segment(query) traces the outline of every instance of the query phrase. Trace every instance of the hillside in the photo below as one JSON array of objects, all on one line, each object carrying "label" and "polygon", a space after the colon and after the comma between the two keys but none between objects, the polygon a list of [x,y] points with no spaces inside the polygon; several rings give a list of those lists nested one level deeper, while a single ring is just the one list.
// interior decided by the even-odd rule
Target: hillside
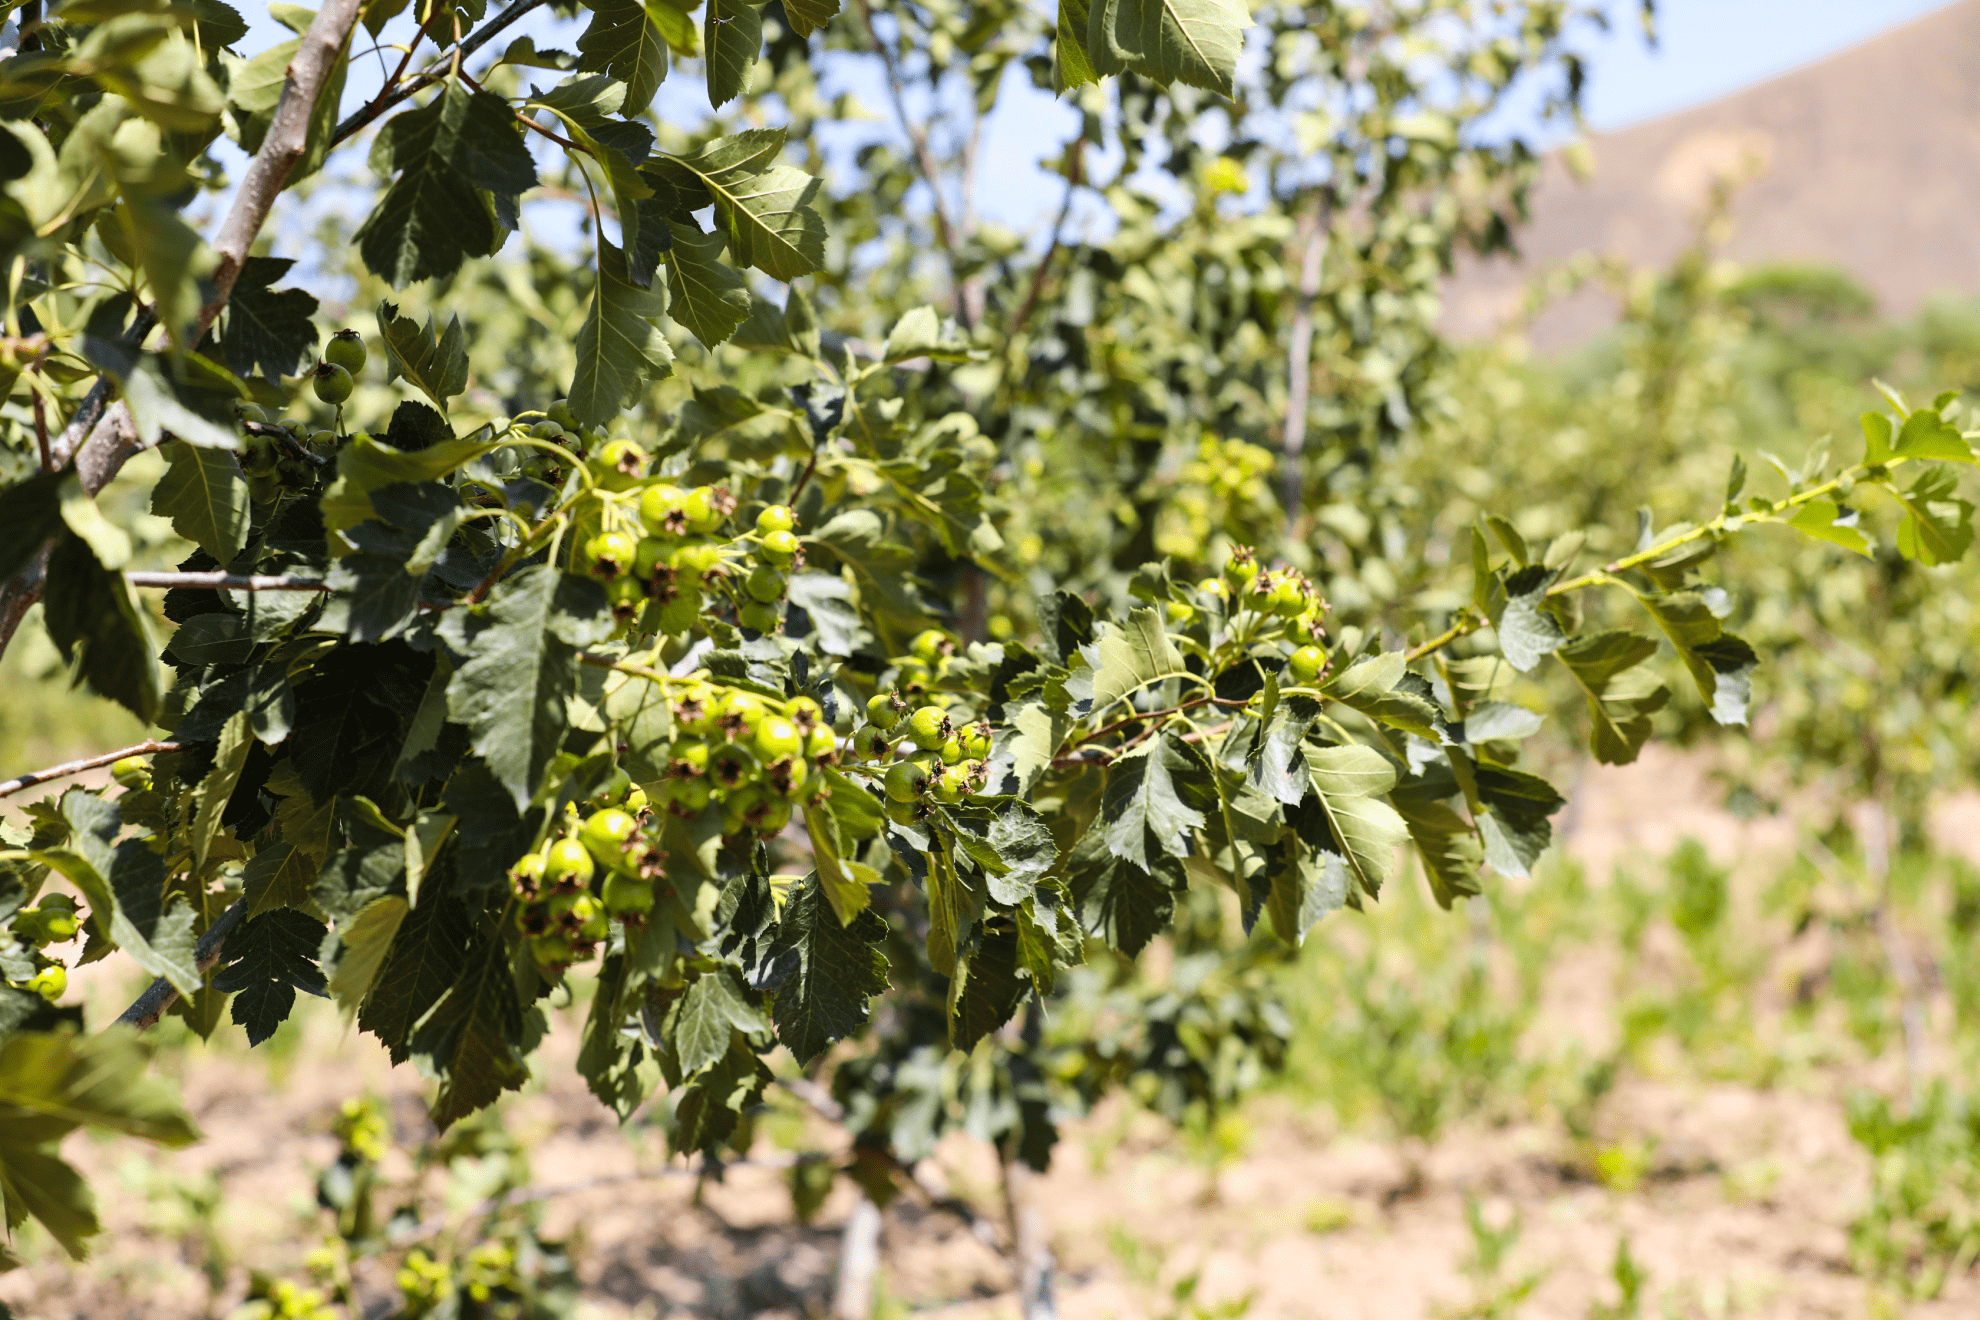
[{"label": "hillside", "polygon": [[[1736,197],[1726,255],[1738,261],[1810,261],[1840,265],[1865,283],[1887,315],[1906,315],[1937,293],[1980,293],[1980,85],[1970,74],[1980,63],[1980,0],[1967,0],[1830,57],[1700,106],[1590,139],[1594,173],[1576,180],[1559,152],[1549,159],[1522,242],[1523,260],[1468,264],[1446,286],[1445,327],[1460,339],[1489,335],[1518,304],[1530,276],[1582,253],[1615,253],[1638,265],[1663,265],[1686,244],[1715,176],[1751,173]],[[1530,336],[1538,349],[1560,348],[1581,339],[1612,319],[1613,303],[1588,291],[1549,311]]]}]

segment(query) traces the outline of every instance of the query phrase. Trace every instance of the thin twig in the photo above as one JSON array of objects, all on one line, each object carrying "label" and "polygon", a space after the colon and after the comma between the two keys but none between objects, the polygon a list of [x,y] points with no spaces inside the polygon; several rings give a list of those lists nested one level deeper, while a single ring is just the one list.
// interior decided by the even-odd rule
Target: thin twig
[{"label": "thin twig", "polygon": [[127,757],[175,752],[183,749],[179,743],[149,740],[143,743],[101,754],[64,763],[42,770],[26,774],[0,783],[0,797],[5,797],[49,780],[112,764]]},{"label": "thin twig", "polygon": [[542,6],[548,0],[518,0],[464,39],[427,69],[387,96],[382,94],[339,124],[332,134],[329,145],[338,145],[374,121],[387,110],[403,102],[424,87],[438,80],[446,69],[451,69],[461,59],[479,49],[496,35],[531,11]]},{"label": "thin twig", "polygon": [[1005,333],[1005,359],[1008,363],[1009,351],[1028,320],[1040,298],[1051,263],[1062,245],[1064,228],[1068,220],[1078,188],[1083,181],[1085,135],[1083,131],[1070,147],[1065,189],[1061,206],[1052,227],[1050,242],[1034,273],[1024,300],[1013,317]]},{"label": "thin twig", "polygon": [[[199,939],[195,947],[195,969],[202,978],[221,960],[226,939],[246,919],[248,902],[244,894],[225,910]],[[159,977],[117,1019],[117,1024],[133,1026],[142,1031],[156,1024],[179,997],[179,991],[165,978]]]},{"label": "thin twig", "polygon": [[1282,439],[1281,497],[1289,537],[1295,534],[1294,524],[1301,501],[1304,473],[1302,460],[1312,369],[1313,307],[1318,294],[1327,236],[1327,211],[1324,192],[1300,221],[1301,269],[1288,350],[1288,393]]},{"label": "thin twig", "polygon": [[323,580],[275,575],[242,575],[223,572],[165,572],[133,571],[124,573],[125,580],[133,587],[173,589],[216,589],[281,592],[286,591],[331,592],[332,588]]},{"label": "thin twig", "polygon": [[945,209],[937,172],[924,130],[911,121],[906,105],[904,80],[892,50],[879,38],[868,0],[856,0],[862,25],[874,51],[882,60],[886,73],[891,102],[903,132],[908,137],[913,157],[931,192],[931,202],[939,245],[954,258],[954,235]]}]

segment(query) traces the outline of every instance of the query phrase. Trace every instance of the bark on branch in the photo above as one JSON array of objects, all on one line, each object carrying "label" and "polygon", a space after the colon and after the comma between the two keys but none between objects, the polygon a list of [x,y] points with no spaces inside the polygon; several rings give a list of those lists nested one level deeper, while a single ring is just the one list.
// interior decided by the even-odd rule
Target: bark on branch
[{"label": "bark on branch", "polygon": [[49,780],[112,764],[127,757],[175,752],[183,749],[177,742],[149,741],[91,757],[63,763],[46,769],[26,774],[0,783],[0,797],[5,797]]},{"label": "bark on branch", "polygon": [[[226,939],[247,917],[247,901],[244,895],[222,913],[199,939],[195,948],[195,965],[202,979],[221,959]],[[142,1031],[156,1024],[179,997],[179,991],[161,976],[116,1020],[119,1025],[131,1025]]]},{"label": "bark on branch", "polygon": [[125,573],[125,579],[132,587],[242,590],[249,591],[301,591],[327,593],[333,589],[325,582],[318,579],[288,577],[277,575],[245,575],[222,572],[162,572],[134,571]]}]

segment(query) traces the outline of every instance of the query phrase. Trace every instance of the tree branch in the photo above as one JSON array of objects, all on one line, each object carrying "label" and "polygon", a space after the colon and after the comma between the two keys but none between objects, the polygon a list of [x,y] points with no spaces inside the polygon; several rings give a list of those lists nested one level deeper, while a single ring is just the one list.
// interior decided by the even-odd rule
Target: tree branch
[{"label": "tree branch", "polygon": [[242,575],[223,572],[162,572],[134,571],[123,574],[132,587],[175,589],[218,589],[256,591],[303,591],[329,593],[333,589],[322,580],[271,575]]},{"label": "tree branch", "polygon": [[[244,895],[223,912],[200,938],[195,946],[195,967],[203,978],[221,959],[226,939],[247,917],[247,900]],[[131,1025],[142,1031],[156,1024],[179,997],[177,989],[161,976],[116,1020],[119,1025]]]},{"label": "tree branch", "polygon": [[196,343],[217,318],[278,195],[307,149],[309,128],[322,89],[345,46],[358,15],[360,0],[326,0],[306,31],[297,54],[288,66],[283,93],[263,142],[249,168],[213,247],[220,259],[214,276],[215,295],[200,313],[190,340]]},{"label": "tree branch", "polygon": [[107,765],[134,756],[175,752],[182,749],[179,743],[150,740],[143,743],[81,759],[63,763],[43,770],[30,773],[0,783],[0,797],[8,796],[43,782]]},{"label": "tree branch", "polygon": [[1313,335],[1313,305],[1318,294],[1327,234],[1325,194],[1299,222],[1298,232],[1301,254],[1301,270],[1288,350],[1288,393],[1282,437],[1281,496],[1289,537],[1301,502],[1303,483],[1302,459],[1311,380],[1311,350]]}]

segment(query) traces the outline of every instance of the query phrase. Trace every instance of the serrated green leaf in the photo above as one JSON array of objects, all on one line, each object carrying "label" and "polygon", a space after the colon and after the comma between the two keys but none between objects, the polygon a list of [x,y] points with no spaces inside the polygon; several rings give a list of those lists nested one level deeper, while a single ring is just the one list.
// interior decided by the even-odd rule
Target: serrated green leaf
[{"label": "serrated green leaf", "polygon": [[729,1050],[732,1033],[739,1031],[749,1036],[766,1034],[770,1024],[749,1000],[748,994],[732,969],[723,964],[700,976],[689,986],[678,1010],[675,1044],[682,1076],[692,1076],[715,1064]]},{"label": "serrated green leaf", "polygon": [[1833,543],[1866,557],[1870,556],[1870,541],[1857,524],[1857,512],[1830,501],[1814,500],[1803,504],[1788,524],[1813,538]]},{"label": "serrated green leaf", "polygon": [[168,468],[152,490],[150,512],[170,519],[176,533],[199,546],[222,565],[230,563],[247,542],[250,502],[246,483],[231,452],[192,446],[172,439],[162,449]]},{"label": "serrated green leaf", "polygon": [[629,118],[646,110],[668,71],[669,43],[661,20],[665,11],[674,8],[658,0],[600,0],[591,5],[592,21],[578,40],[579,70],[604,72],[627,86],[623,112]]},{"label": "serrated green leaf", "polygon": [[786,0],[784,7],[787,21],[795,34],[802,39],[823,28],[840,12],[840,0]]},{"label": "serrated green leaf", "polygon": [[1396,783],[1395,767],[1375,750],[1355,744],[1311,750],[1306,757],[1315,794],[1287,815],[1305,840],[1338,855],[1364,893],[1374,898],[1393,867],[1394,849],[1408,837],[1403,817],[1380,796]]},{"label": "serrated green leaf", "polygon": [[1565,806],[1565,799],[1544,779],[1521,771],[1481,764],[1476,769],[1476,789],[1486,813],[1478,822],[1487,864],[1503,876],[1526,877],[1552,839],[1549,817]]},{"label": "serrated green leaf", "polygon": [[1555,572],[1541,564],[1514,570],[1505,580],[1504,603],[1493,619],[1501,651],[1508,662],[1521,672],[1531,672],[1545,657],[1567,642],[1566,636],[1546,604],[1546,589]]},{"label": "serrated green leaf", "polygon": [[1145,870],[1150,870],[1162,852],[1179,859],[1191,852],[1191,833],[1204,825],[1208,813],[1215,809],[1216,791],[1211,771],[1194,747],[1167,730],[1110,764],[1102,809],[1102,826],[1108,852]]},{"label": "serrated green leaf", "polygon": [[1892,492],[1905,511],[1896,536],[1898,549],[1905,557],[1930,566],[1957,562],[1972,544],[1974,534],[1971,522],[1974,505],[1956,496],[1958,477],[1951,469],[1935,468],[1922,473],[1904,492]]},{"label": "serrated green leaf", "polygon": [[725,235],[732,258],[786,283],[821,268],[824,257],[825,224],[812,203],[821,186],[820,181],[797,170],[773,164],[785,143],[784,129],[752,129],[712,141],[692,156],[665,157],[661,172],[692,187],[698,184],[714,204],[718,226]]},{"label": "serrated green leaf", "polygon": [[1434,741],[1443,737],[1444,714],[1430,697],[1427,683],[1409,670],[1402,652],[1390,652],[1362,658],[1349,666],[1321,688],[1326,696],[1383,723]]},{"label": "serrated green leaf", "polygon": [[1642,665],[1656,653],[1656,643],[1647,636],[1618,628],[1584,636],[1555,652],[1584,690],[1591,717],[1591,748],[1600,763],[1616,765],[1632,763],[1652,732],[1651,716],[1669,702],[1669,689]]},{"label": "serrated green leaf", "polygon": [[1099,641],[1100,663],[1093,680],[1093,705],[1090,714],[1098,715],[1123,698],[1146,686],[1188,673],[1183,657],[1166,634],[1162,612],[1150,606],[1132,612],[1126,624],[1109,630]]},{"label": "serrated green leaf", "polygon": [[426,394],[444,413],[448,399],[466,389],[469,371],[465,333],[457,316],[452,316],[444,333],[436,334],[431,314],[424,328],[410,317],[399,316],[397,305],[385,300],[377,308],[376,319],[387,360],[388,374],[402,377]]},{"label": "serrated green leaf", "polygon": [[[464,905],[450,896],[408,912],[397,896],[381,896],[363,908],[345,930],[346,945],[362,936],[349,952],[340,955],[338,969],[330,984],[347,1010],[358,1003],[358,1027],[375,1035],[386,1047],[394,1065],[410,1057],[414,1029],[462,976],[475,929]],[[362,965],[372,960],[378,940],[384,939],[383,961],[365,986]]]},{"label": "serrated green leaf", "polygon": [[1252,25],[1248,11],[1235,0],[1111,0],[1107,7],[1110,42],[1135,71],[1164,84],[1177,81],[1230,96],[1234,93],[1235,66],[1243,45],[1243,32]]},{"label": "serrated green leaf", "polygon": [[512,198],[537,184],[536,170],[508,105],[502,98],[450,81],[430,104],[388,118],[372,149],[371,164],[380,177],[396,176],[353,239],[368,268],[396,289],[424,279],[453,275],[467,257],[491,255],[507,237],[482,195],[483,190]]},{"label": "serrated green leaf", "polygon": [[493,931],[481,931],[458,978],[413,1030],[409,1051],[421,1061],[424,1072],[439,1078],[440,1085],[432,1107],[432,1120],[442,1132],[460,1119],[494,1102],[505,1091],[518,1090],[529,1075],[520,1050],[523,1034],[523,1014],[502,941]]},{"label": "serrated green leaf", "polygon": [[972,1051],[977,1042],[1009,1021],[1032,989],[1032,982],[1020,974],[1018,952],[1019,936],[1015,928],[1000,927],[985,930],[975,946],[959,958],[949,997],[949,1028],[952,1047],[962,1051]]},{"label": "serrated green leaf", "polygon": [[1071,889],[1086,929],[1100,936],[1111,947],[1133,958],[1170,922],[1178,895],[1188,886],[1182,861],[1166,853],[1157,854],[1149,871],[1107,852],[1103,830],[1093,829],[1076,845],[1070,869]]},{"label": "serrated green leaf", "polygon": [[290,1015],[297,990],[320,996],[325,993],[325,980],[314,958],[327,930],[323,923],[293,908],[280,908],[249,920],[228,938],[225,948],[228,964],[214,973],[213,989],[232,994],[231,1020],[245,1029],[251,1046],[265,1042]]},{"label": "serrated green leaf", "polygon": [[102,697],[118,702],[148,725],[155,719],[161,701],[155,649],[138,603],[123,576],[104,567],[83,539],[66,531],[58,537],[50,555],[43,593],[43,620],[49,636],[80,682]]},{"label": "serrated green leaf", "polygon": [[566,699],[576,691],[574,649],[600,641],[611,624],[600,587],[592,580],[567,576],[546,565],[528,567],[501,582],[490,595],[484,622],[469,640],[468,658],[448,683],[449,717],[469,730],[471,744],[520,810],[528,806],[568,726]]},{"label": "serrated green leaf", "polygon": [[567,404],[582,426],[601,428],[639,397],[646,384],[671,373],[673,353],[656,322],[668,309],[664,287],[641,288],[630,280],[623,252],[601,238],[599,245],[598,274],[590,309],[575,342],[577,363]]},{"label": "serrated green leaf", "polygon": [[1288,805],[1295,804],[1305,796],[1308,786],[1302,747],[1304,739],[1321,713],[1320,703],[1306,696],[1296,694],[1280,702],[1273,702],[1257,741],[1248,757],[1249,779],[1254,786],[1275,800]]},{"label": "serrated green leaf", "polygon": [[1406,782],[1393,791],[1390,801],[1403,819],[1423,867],[1434,898],[1442,908],[1449,910],[1458,898],[1480,894],[1479,870],[1484,863],[1484,850],[1470,823],[1442,798],[1430,796],[1434,792]]},{"label": "serrated green leaf", "polygon": [[804,1066],[867,1022],[870,999],[888,988],[888,960],[880,947],[888,937],[887,923],[870,910],[861,912],[851,923],[842,923],[814,874],[795,884],[786,902],[766,958],[775,984],[772,1017],[778,1038]]},{"label": "serrated green leaf", "polygon": [[1932,460],[1972,463],[1976,460],[1972,449],[1957,427],[1944,420],[1937,408],[1922,408],[1912,412],[1905,420],[1893,447],[1893,456],[1918,460]]},{"label": "serrated green leaf", "polygon": [[61,874],[81,891],[90,905],[89,921],[151,975],[166,977],[181,994],[194,993],[202,982],[194,959],[193,910],[181,894],[168,901],[164,892],[168,878],[161,858],[138,838],[115,843],[122,822],[116,805],[79,789],[71,789],[60,800],[60,815],[69,827],[65,844],[35,851],[32,858]]},{"label": "serrated green leaf", "polygon": [[1677,592],[1661,596],[1638,596],[1679,653],[1716,722],[1726,726],[1746,723],[1752,672],[1759,662],[1749,643],[1725,631],[1704,597],[1695,592]]},{"label": "serrated green leaf", "polygon": [[26,566],[62,525],[60,494],[64,480],[62,474],[36,472],[0,492],[0,582],[10,578]]},{"label": "serrated green leaf", "polygon": [[220,818],[232,796],[255,740],[249,732],[247,712],[241,711],[230,716],[223,725],[214,752],[213,764],[193,793],[193,818],[188,838],[196,871],[202,866],[220,826]]},{"label": "serrated green leaf", "polygon": [[1090,22],[1089,8],[1083,0],[1060,0],[1053,47],[1055,90],[1062,92],[1097,82],[1099,77],[1086,45],[1086,36]]},{"label": "serrated green leaf", "polygon": [[703,31],[706,84],[711,105],[717,108],[741,95],[748,87],[750,72],[763,45],[761,10],[743,0],[707,0]]},{"label": "serrated green leaf", "polygon": [[667,285],[671,298],[670,314],[710,348],[729,339],[750,313],[751,298],[740,274],[719,259],[725,243],[720,233],[702,233],[689,226],[668,220],[673,242],[667,253]]}]

